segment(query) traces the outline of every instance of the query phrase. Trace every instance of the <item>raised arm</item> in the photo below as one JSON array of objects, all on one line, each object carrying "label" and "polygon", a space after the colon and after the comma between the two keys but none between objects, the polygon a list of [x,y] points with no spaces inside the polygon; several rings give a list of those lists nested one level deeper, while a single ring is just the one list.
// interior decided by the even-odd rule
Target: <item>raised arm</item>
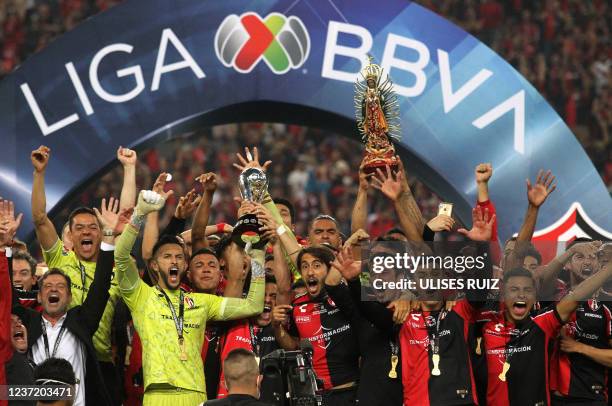
[{"label": "raised arm", "polygon": [[152,255],[153,248],[155,244],[159,238],[159,212],[152,212],[147,215],[142,238],[141,251],[142,259],[146,262],[151,259]]},{"label": "raised arm", "polygon": [[399,170],[394,174],[391,173],[391,169],[387,165],[385,173],[378,168],[376,175],[372,179],[372,185],[383,193],[388,198],[393,202],[397,214],[401,225],[409,241],[423,241],[422,231],[423,229],[419,219],[411,211],[410,207],[411,193],[405,188],[404,175],[403,170]]},{"label": "raised arm", "polygon": [[251,277],[249,290],[246,298],[243,299],[239,298],[225,297],[221,299],[221,309],[210,316],[212,320],[233,320],[251,317],[259,314],[263,311],[265,294],[265,277],[264,262],[265,254],[263,250],[257,249],[252,249],[247,253],[250,258],[251,264]]},{"label": "raised arm", "polygon": [[120,146],[117,151],[117,158],[123,166],[123,183],[120,196],[120,210],[122,211],[129,208],[133,208],[136,203],[136,171],[137,155],[135,151]]},{"label": "raised arm", "polygon": [[556,189],[556,183],[553,183],[555,179],[550,170],[544,173],[541,169],[537,177],[535,185],[532,185],[529,179],[526,179],[528,200],[529,202],[524,222],[518,234],[517,241],[531,241],[535,228],[539,209],[546,200],[549,195]]},{"label": "raised arm", "polygon": [[94,208],[96,216],[101,226],[104,231],[99,254],[97,258],[96,266],[96,270],[93,281],[90,287],[88,295],[80,308],[81,319],[86,326],[89,332],[93,335],[98,327],[107,303],[110,296],[109,292],[113,272],[114,258],[114,239],[115,231],[120,229],[119,222],[123,221],[123,227],[134,209],[126,207],[119,216],[119,202],[111,198],[106,206],[106,199],[102,199],[101,209]]},{"label": "raised arm", "polygon": [[[586,256],[594,250],[596,250],[601,243],[596,241],[592,241],[588,242],[583,242],[575,244],[570,247],[563,253],[552,260],[542,269],[536,272],[536,276],[539,282],[539,293],[541,297],[548,298],[553,298],[555,292],[556,286],[555,282],[566,263],[571,260],[574,255],[582,255]],[[518,256],[522,258],[522,254]]]},{"label": "raised arm", "polygon": [[29,322],[29,318],[32,313],[36,313],[35,311],[22,307],[19,302],[17,293],[12,282],[12,250],[10,246],[22,221],[22,213],[15,218],[14,211],[14,206],[13,202],[0,199],[0,364],[6,362],[12,357],[13,351],[10,334],[11,330],[11,313],[18,313],[22,318],[25,323]]},{"label": "raised arm", "polygon": [[203,194],[195,213],[192,225],[192,251],[196,252],[200,249],[208,246],[206,235],[206,228],[208,224],[212,200],[217,187],[217,181],[215,173],[207,173],[199,176],[195,179],[203,186]]},{"label": "raised arm", "polygon": [[[22,215],[15,219],[14,214],[14,207],[12,202],[0,200],[0,365],[9,361],[13,352],[11,338],[11,309],[13,305],[13,287],[11,281],[11,274],[9,268],[9,261],[5,252],[9,250],[10,257],[10,245],[21,221]],[[2,384],[6,384],[6,382],[0,382]]]},{"label": "raised arm", "polygon": [[273,253],[273,271],[277,286],[277,304],[289,304],[291,301],[291,275],[285,259],[279,235],[279,229],[281,235],[286,234],[286,226],[278,224],[265,207],[260,205],[256,210],[255,214],[264,225],[263,229],[264,233],[264,237],[268,239],[268,244],[272,247]]},{"label": "raised arm", "polygon": [[409,186],[403,163],[398,155],[398,170],[401,174],[400,180],[402,184],[402,191],[404,195],[402,203],[406,205],[406,211],[409,218],[416,226],[418,230],[422,235],[425,224],[425,222],[421,212],[416,202]]},{"label": "raised arm", "polygon": [[[491,216],[496,214],[495,207],[491,201],[489,194],[488,183],[493,173],[493,166],[489,163],[481,163],[476,166],[475,171],[475,175],[477,187],[477,205],[484,209],[488,209],[489,215]],[[497,223],[497,219],[493,225],[491,241],[498,241]]]},{"label": "raised arm", "polygon": [[[146,221],[144,227],[142,244],[141,245],[141,254],[144,261],[148,261],[152,256],[152,250],[159,237],[159,211],[152,211],[146,217]],[[159,194],[163,193],[168,174],[162,171],[158,176],[153,186],[153,191]]]},{"label": "raised arm", "polygon": [[[352,322],[356,322],[359,316],[356,304],[353,301],[347,285],[342,283],[342,279],[343,277],[340,271],[350,259],[352,262],[352,256],[350,247],[347,247],[340,251],[332,263],[325,280],[325,287],[329,295],[345,317]],[[360,261],[354,261],[356,266],[360,266]]]},{"label": "raised arm", "polygon": [[[348,293],[351,297],[354,304],[356,304],[360,315],[373,324],[381,331],[388,334],[392,334],[394,326],[393,313],[384,305],[377,301],[363,300],[361,297],[361,285],[359,279],[361,272],[361,261],[354,259],[351,250],[346,247],[337,255],[332,265],[333,271],[336,272],[348,282]],[[332,281],[338,277],[335,275]],[[326,284],[330,283],[326,279]]]},{"label": "raised arm", "polygon": [[[299,275],[295,265],[298,253],[302,249],[290,227],[292,225],[285,225],[286,232],[279,236],[282,244],[286,253],[285,258],[287,265],[292,273],[297,276]],[[259,154],[257,147],[253,147],[253,154],[249,149],[245,147],[245,154],[244,158],[241,154],[236,153],[239,162],[232,165],[242,171],[250,167],[259,168],[265,172],[271,163],[269,160],[260,165]],[[262,204],[270,214],[277,224],[282,225],[284,223],[280,214],[271,196],[266,191]]]},{"label": "raised arm", "polygon": [[[526,212],[524,221],[519,231],[516,242],[516,246],[520,248],[526,242],[530,242],[533,236],[536,224],[539,209],[556,187],[556,183],[553,184],[555,178],[550,171],[544,172],[540,170],[537,177],[535,185],[532,185],[529,179],[526,180],[527,188],[528,206]],[[515,248],[508,256],[506,262],[506,268],[510,269],[522,266],[519,250]]]},{"label": "raised arm", "polygon": [[[12,297],[12,285],[10,280],[9,271],[8,260],[5,254],[6,247],[0,247],[0,363],[3,364],[9,361],[13,352],[11,338],[11,319]],[[6,384],[6,382],[0,382],[0,384]]]},{"label": "raised arm", "polygon": [[557,311],[562,321],[567,322],[572,314],[576,309],[581,301],[589,299],[612,275],[612,263],[606,263],[598,272],[582,282],[576,288],[563,298],[559,302],[556,306]]},{"label": "raised arm", "polygon": [[142,283],[135,262],[131,259],[130,254],[140,229],[145,221],[145,217],[150,213],[154,211],[159,211],[163,206],[167,198],[173,193],[172,191],[166,192],[162,195],[152,191],[141,191],[138,197],[138,201],[135,209],[128,224],[124,229],[116,243],[115,252],[115,262],[120,291],[126,300],[126,303],[129,307],[131,302],[128,298],[137,293],[139,287]]},{"label": "raised arm", "polygon": [[369,186],[368,179],[369,175],[365,173],[363,161],[359,169],[359,186],[354,206],[352,211],[351,222],[351,233],[355,233],[359,229],[367,230],[367,198]]},{"label": "raised arm", "polygon": [[47,215],[46,208],[45,179],[45,174],[50,156],[50,149],[45,146],[41,146],[31,153],[31,161],[34,168],[31,201],[32,216],[35,227],[37,238],[43,250],[50,250],[59,238],[54,226]]}]

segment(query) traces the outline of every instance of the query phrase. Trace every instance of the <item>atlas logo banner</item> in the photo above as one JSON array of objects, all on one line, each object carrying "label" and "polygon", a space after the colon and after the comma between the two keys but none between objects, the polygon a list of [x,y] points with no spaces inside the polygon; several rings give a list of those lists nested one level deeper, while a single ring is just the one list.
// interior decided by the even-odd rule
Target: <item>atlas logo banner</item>
[{"label": "atlas logo banner", "polygon": [[40,145],[48,145],[54,154],[47,170],[47,203],[52,216],[86,184],[98,178],[116,159],[117,145],[143,150],[160,140],[201,132],[204,127],[226,123],[267,121],[307,125],[359,140],[354,119],[354,82],[371,55],[393,79],[400,106],[402,139],[395,147],[409,171],[445,200],[454,202],[454,213],[468,225],[476,196],[474,168],[479,162],[491,162],[496,171],[488,186],[497,207],[500,239],[507,239],[521,227],[527,202],[520,188],[526,178],[533,179],[540,169],[551,169],[558,181],[557,189],[540,213],[538,229],[554,224],[578,201],[585,217],[602,230],[612,231],[612,200],[596,169],[568,127],[532,85],[496,53],[457,26],[409,0],[386,0],[383,7],[373,7],[370,0],[303,1],[273,0],[246,3],[242,0],[206,1],[128,0],[83,22],[22,63],[17,70],[0,82],[0,135],[3,147],[0,162],[0,195],[14,201],[25,215],[20,235],[24,239],[33,229],[29,211],[32,182],[31,151]]},{"label": "atlas logo banner", "polygon": [[[579,202],[574,202],[565,214],[551,225],[535,232],[533,236],[532,241],[536,246],[542,255],[545,264],[566,250],[567,243],[579,238],[588,238],[598,241],[612,241],[612,234],[602,228],[591,219],[585,211]],[[559,244],[550,244],[550,242],[556,242]]]},{"label": "atlas logo banner", "polygon": [[225,18],[216,33],[215,38],[215,51],[218,59],[227,67],[232,67],[241,73],[248,73],[263,59],[273,73],[282,74],[292,69],[296,69],[303,65],[309,55],[310,41],[308,32],[302,21],[297,17],[293,16],[287,17],[278,13],[272,13],[263,18],[253,11],[239,15],[230,15]]}]

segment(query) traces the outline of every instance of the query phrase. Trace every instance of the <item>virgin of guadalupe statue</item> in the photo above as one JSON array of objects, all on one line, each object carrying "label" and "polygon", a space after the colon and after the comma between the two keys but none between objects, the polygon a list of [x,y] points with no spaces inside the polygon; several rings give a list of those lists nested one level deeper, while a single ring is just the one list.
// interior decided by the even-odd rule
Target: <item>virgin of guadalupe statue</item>
[{"label": "virgin of guadalupe statue", "polygon": [[398,164],[392,140],[400,141],[399,112],[397,98],[393,91],[393,85],[388,75],[382,81],[382,68],[378,65],[373,63],[370,56],[370,62],[361,73],[361,79],[355,83],[355,103],[358,128],[365,146],[366,151],[364,159],[365,173],[374,173],[378,167],[383,171],[386,166],[390,166],[392,170],[396,169]]}]

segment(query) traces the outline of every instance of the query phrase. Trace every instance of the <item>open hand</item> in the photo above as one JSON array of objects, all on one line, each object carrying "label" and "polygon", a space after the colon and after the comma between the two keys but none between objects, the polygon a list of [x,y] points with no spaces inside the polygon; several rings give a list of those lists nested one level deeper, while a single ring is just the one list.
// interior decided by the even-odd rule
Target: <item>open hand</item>
[{"label": "open hand", "polygon": [[464,228],[461,228],[456,231],[474,241],[490,241],[492,235],[493,225],[496,217],[495,213],[493,216],[489,217],[488,209],[485,208],[484,210],[479,206],[472,210],[473,224],[472,229],[468,231]]},{"label": "open hand", "polygon": [[186,195],[181,197],[176,207],[174,216],[179,219],[186,219],[190,217],[199,205],[201,198],[201,196],[196,193],[195,189],[191,189]]},{"label": "open hand", "polygon": [[245,156],[243,157],[240,153],[236,153],[239,163],[235,163],[232,165],[242,171],[248,168],[258,168],[264,171],[266,171],[268,167],[272,162],[268,160],[262,166],[259,162],[259,155],[257,147],[253,147],[253,152],[252,155],[248,147],[245,147]]},{"label": "open hand", "polygon": [[361,261],[354,260],[351,249],[348,247],[342,249],[338,254],[332,263],[332,267],[338,270],[346,280],[352,280],[358,278],[361,272]]},{"label": "open hand", "polygon": [[535,185],[532,185],[529,179],[526,179],[528,200],[530,204],[536,207],[540,207],[545,201],[550,194],[554,191],[556,187],[556,183],[553,184],[555,178],[550,170],[545,173],[541,170],[540,170],[537,177]]},{"label": "open hand", "polygon": [[107,205],[106,198],[102,198],[101,206],[100,210],[94,207],[94,211],[103,229],[114,229],[118,221],[119,217],[119,199],[115,199],[114,197],[110,197]]},{"label": "open hand", "polygon": [[24,214],[19,214],[16,218],[15,215],[14,204],[12,201],[4,200],[0,200],[0,247],[9,244],[13,239],[21,223]]},{"label": "open hand", "polygon": [[376,175],[372,179],[372,183],[373,187],[379,190],[388,198],[393,201],[396,201],[403,192],[403,187],[402,183],[403,177],[403,172],[398,170],[393,175],[389,166],[386,166],[386,174],[381,169],[377,168]]}]

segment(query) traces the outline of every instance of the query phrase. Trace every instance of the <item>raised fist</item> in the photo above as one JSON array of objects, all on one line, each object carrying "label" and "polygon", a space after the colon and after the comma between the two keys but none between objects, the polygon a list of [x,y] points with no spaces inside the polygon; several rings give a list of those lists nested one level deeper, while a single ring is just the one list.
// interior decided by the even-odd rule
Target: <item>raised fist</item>
[{"label": "raised fist", "polygon": [[31,161],[34,168],[36,172],[41,173],[45,171],[49,160],[50,154],[50,149],[45,146],[41,146],[37,149],[31,152]]},{"label": "raised fist", "polygon": [[173,191],[166,192],[162,194],[157,193],[150,190],[144,190],[139,193],[136,209],[137,214],[144,216],[152,212],[161,210],[163,207],[167,198],[172,195]]},{"label": "raised fist", "polygon": [[489,163],[481,163],[476,166],[475,171],[476,182],[479,183],[484,183],[488,182],[492,175],[493,171],[492,165]]}]

